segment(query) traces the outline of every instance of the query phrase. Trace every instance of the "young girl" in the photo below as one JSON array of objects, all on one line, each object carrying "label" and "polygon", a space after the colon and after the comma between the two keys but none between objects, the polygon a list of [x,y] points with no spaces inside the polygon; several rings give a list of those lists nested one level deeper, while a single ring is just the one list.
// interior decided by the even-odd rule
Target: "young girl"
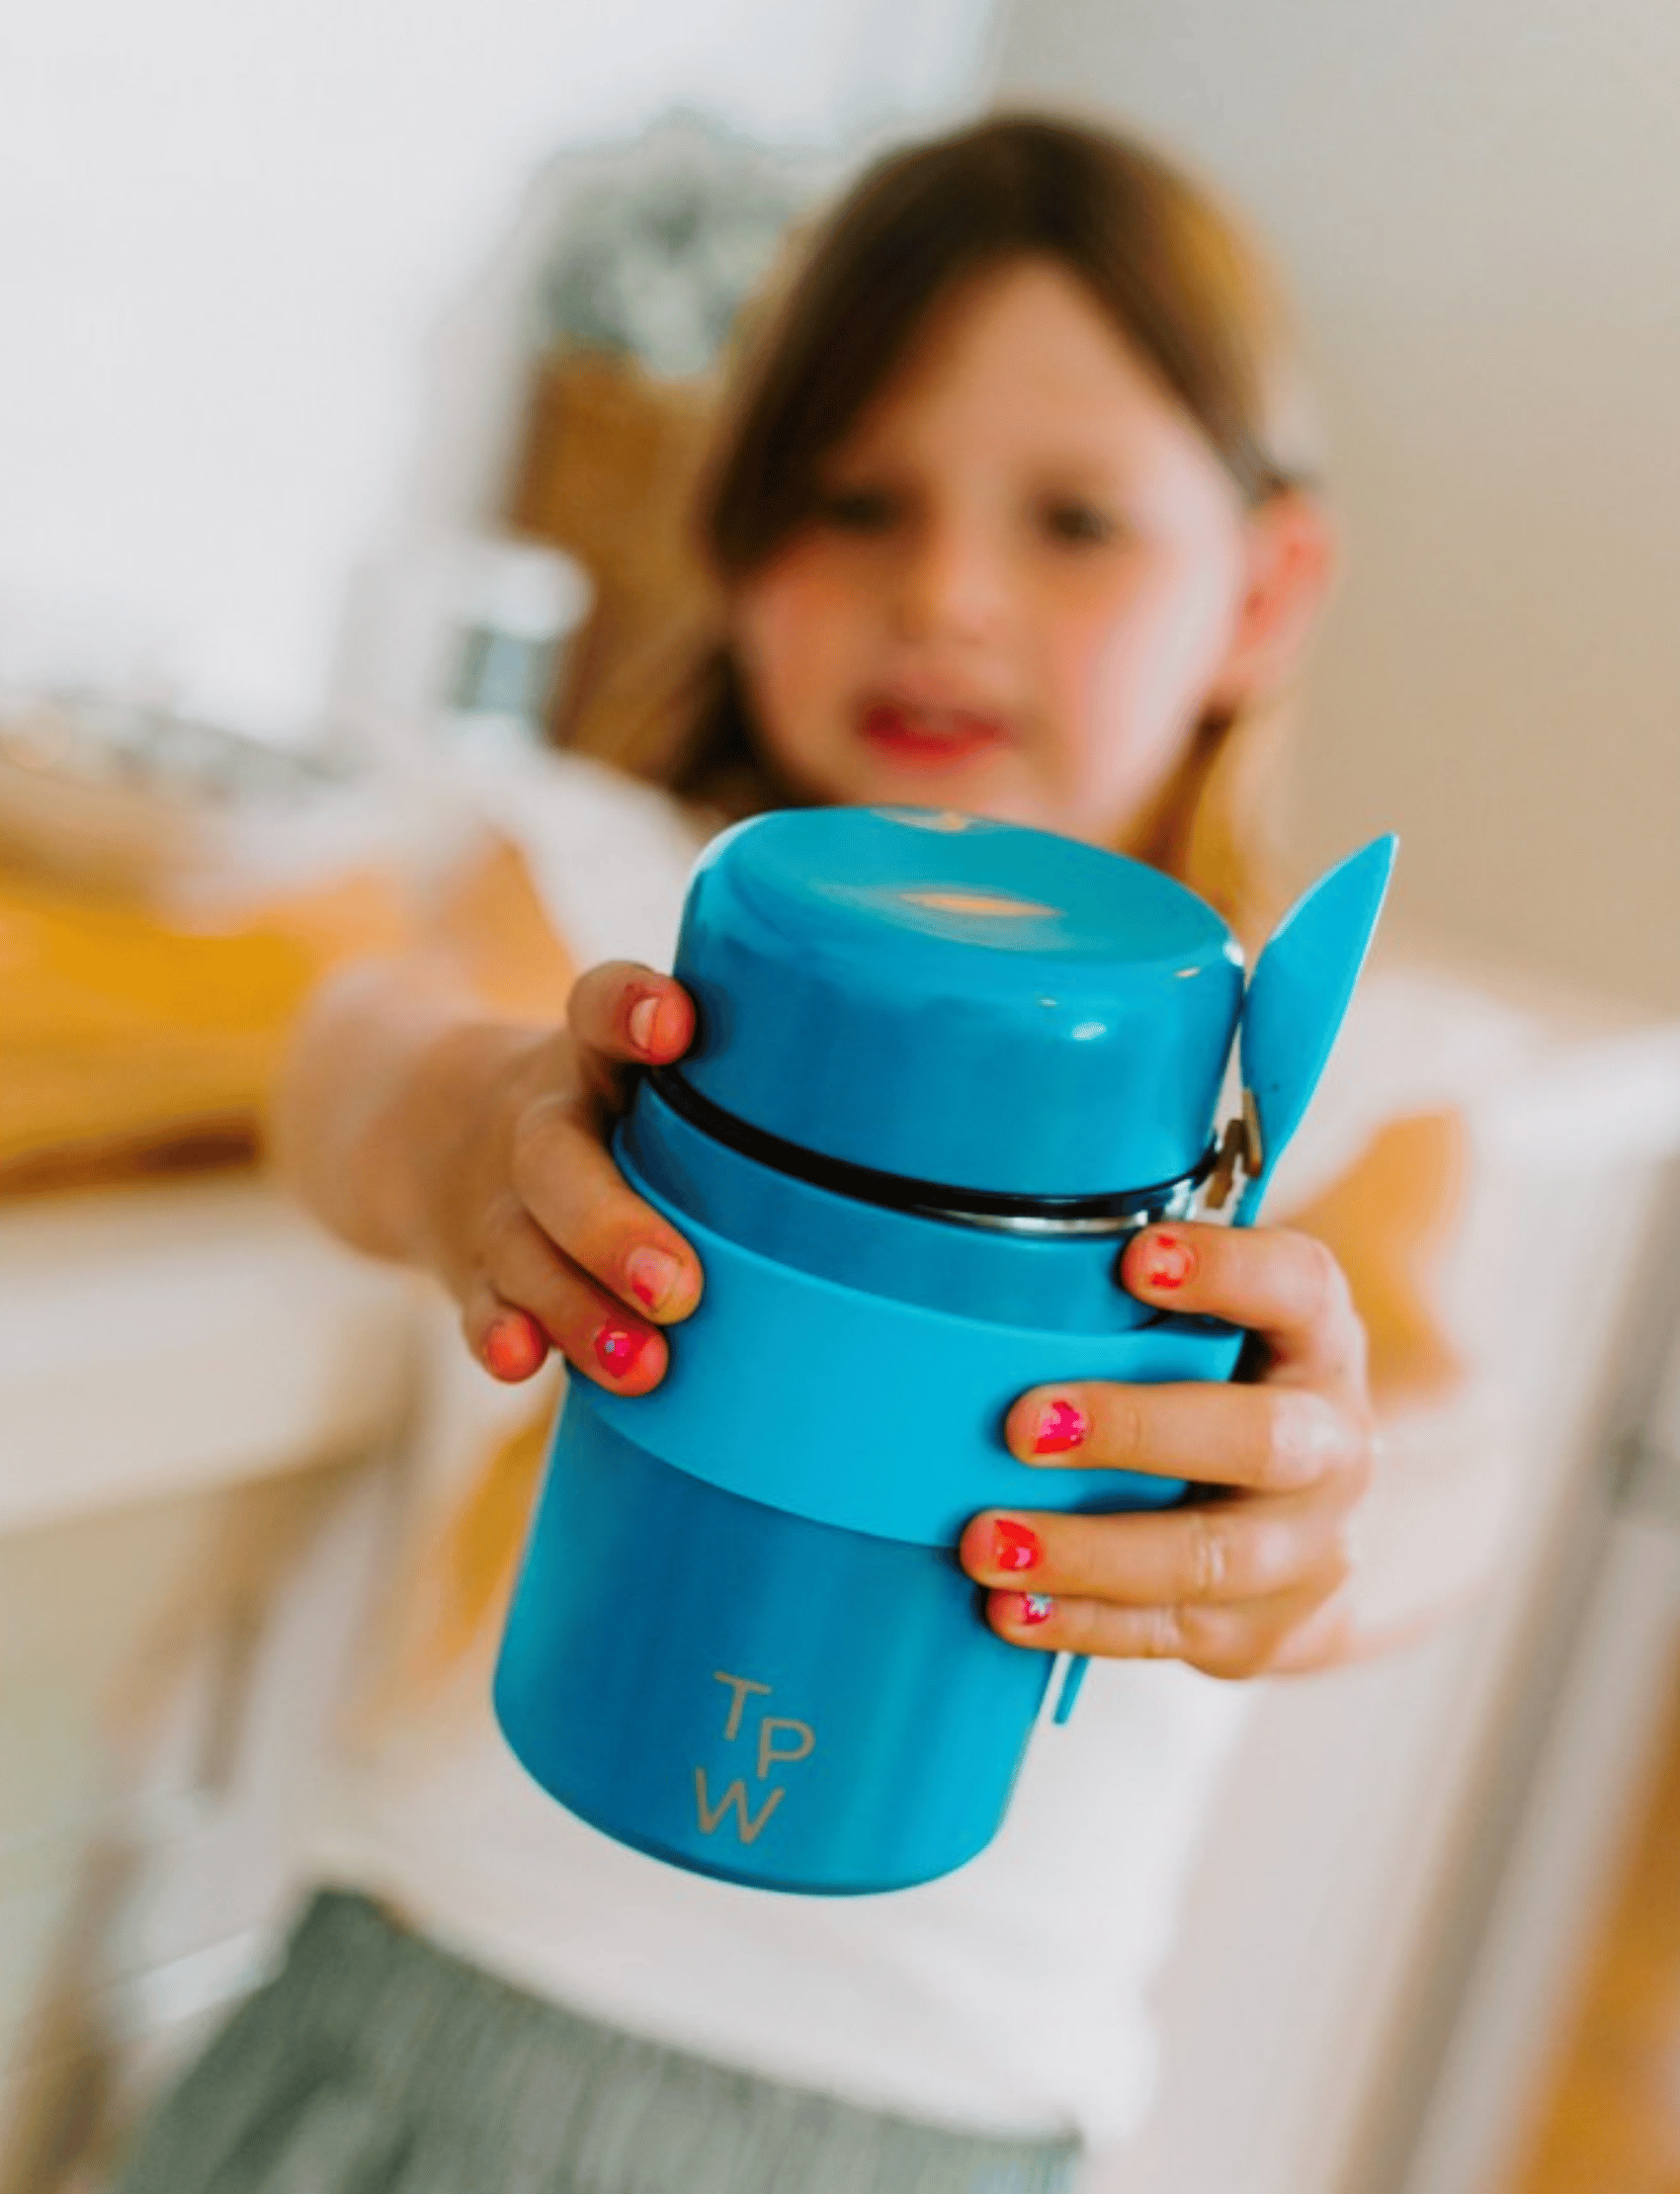
[{"label": "young girl", "polygon": [[[1438,1382],[1446,1359],[1404,1283],[1448,1180],[1451,1123],[1422,1117],[1401,1126],[1403,1196],[1386,1196],[1396,1146],[1315,1206],[1317,1231],[1153,1225],[1127,1248],[1121,1279],[1144,1302],[1232,1320],[1252,1333],[1244,1380],[1226,1387],[1048,1386],[1020,1395],[1005,1429],[1018,1458],[1192,1476],[1223,1496],[1148,1516],[977,1515],[959,1548],[994,1627],[1022,1649],[1099,1655],[1079,1716],[1036,1743],[1004,1833],[958,1875],[897,1896],[825,1901],[767,1896],[658,1865],[585,1828],[524,1779],[492,1728],[479,1670],[463,1713],[425,1698],[386,1718],[346,1773],[314,1853],[323,1880],[279,1979],[244,2008],[147,2130],[125,2189],[600,2190],[1020,2190],[1067,2186],[1082,2143],[1123,2137],[1147,2103],[1147,1991],[1243,1693],[1206,1680],[1324,1666],[1370,1644],[1354,1542],[1375,1467],[1366,1332],[1329,1240],[1347,1242],[1389,1384]],[[834,213],[746,361],[707,474],[702,524],[721,606],[718,641],[682,710],[648,717],[619,755],[621,774],[562,760],[521,823],[552,904],[577,906],[580,864],[646,933],[669,925],[689,852],[725,816],[787,802],[935,803],[1121,848],[1183,877],[1252,934],[1261,897],[1250,831],[1268,709],[1286,687],[1327,585],[1329,533],[1301,450],[1278,315],[1263,274],[1230,222],[1171,168],[1117,136],[1049,121],[997,120],[882,161]],[[292,1172],[317,1213],[349,1242],[434,1272],[458,1303],[470,1351],[498,1382],[523,1383],[555,1351],[575,1375],[631,1395],[654,1387],[706,1281],[689,1244],[617,1174],[605,1141],[629,1069],[681,1057],[694,1026],[686,994],[651,967],[609,962],[575,982],[562,1026],[488,1004],[463,954],[442,950],[352,971],[320,997],[301,1032],[281,1121]],[[477,1495],[474,1530],[502,1511],[491,1568],[506,1569],[521,1524],[506,1472]],[[1386,1621],[1419,1621],[1441,1584],[1426,1574],[1386,1592]],[[573,952],[614,929],[597,904],[571,925]]]}]

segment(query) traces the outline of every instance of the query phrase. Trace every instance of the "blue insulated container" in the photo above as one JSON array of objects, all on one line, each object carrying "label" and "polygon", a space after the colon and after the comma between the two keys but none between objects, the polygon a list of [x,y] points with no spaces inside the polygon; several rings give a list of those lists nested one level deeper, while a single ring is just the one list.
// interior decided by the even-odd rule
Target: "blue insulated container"
[{"label": "blue insulated container", "polygon": [[[1173,1503],[1183,1483],[1115,1470],[1031,1470],[1003,1448],[1003,1415],[1026,1388],[1059,1380],[1170,1381],[1230,1376],[1241,1336],[1211,1321],[1149,1311],[1117,1284],[1126,1236],[1148,1220],[1219,1207],[1246,1224],[1328,1056],[1380,911],[1394,845],[1382,839],[1320,881],[1274,935],[1246,988],[1238,946],[1214,909],[1159,872],[1077,842],[948,812],[815,808],[757,817],[716,839],[693,876],[674,970],[697,1002],[699,1033],[687,1057],[641,1080],[614,1144],[625,1177],[692,1242],[706,1275],[700,1308],[669,1333],[670,1369],[651,1394],[625,1399],[573,1379],[557,1426],[495,1674],[495,1709],[512,1749],[545,1790],[599,1830],[678,1866],[769,1890],[847,1895],[904,1888],[955,1870],[994,1836],[1052,1676],[1052,1656],[1000,1641],[953,1550],[979,1509],[1113,1511]],[[1218,1100],[1239,1030],[1241,1112],[1218,1137]],[[1069,1663],[1054,1711],[1065,1719],[1081,1668]]]}]

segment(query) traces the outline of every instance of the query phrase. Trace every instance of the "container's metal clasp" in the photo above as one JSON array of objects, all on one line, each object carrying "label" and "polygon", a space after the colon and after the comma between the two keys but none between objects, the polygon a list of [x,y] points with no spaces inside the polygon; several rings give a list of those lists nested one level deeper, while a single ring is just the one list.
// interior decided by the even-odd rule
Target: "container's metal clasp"
[{"label": "container's metal clasp", "polygon": [[1212,1171],[1203,1197],[1208,1210],[1222,1212],[1236,1186],[1239,1172],[1247,1183],[1258,1179],[1264,1169],[1265,1155],[1258,1111],[1252,1090],[1243,1088],[1241,1112],[1227,1123],[1221,1136]]}]

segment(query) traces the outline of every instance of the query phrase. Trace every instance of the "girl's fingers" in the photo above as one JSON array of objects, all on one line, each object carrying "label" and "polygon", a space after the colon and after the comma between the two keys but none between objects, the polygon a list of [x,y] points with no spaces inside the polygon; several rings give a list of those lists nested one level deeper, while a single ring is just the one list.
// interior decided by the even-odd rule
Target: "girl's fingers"
[{"label": "girl's fingers", "polygon": [[1188,1223],[1144,1228],[1127,1247],[1121,1266],[1122,1284],[1139,1300],[1165,1310],[1215,1317],[1251,1331],[1265,1345],[1274,1373],[1298,1382],[1359,1386],[1364,1377],[1365,1337],[1345,1277],[1331,1252],[1310,1235],[1280,1228],[1242,1228]]},{"label": "girl's fingers", "polygon": [[1295,1594],[1244,1606],[1164,1606],[1142,1609],[1117,1608],[1098,1602],[1050,1599],[1014,1592],[992,1594],[987,1613],[994,1629],[1012,1642],[1098,1657],[1178,1659],[1210,1675],[1238,1680],[1304,1664],[1295,1658],[1301,1636],[1310,1628],[1318,1638],[1320,1653],[1333,1658],[1333,1639],[1346,1635],[1349,1618],[1340,1606],[1305,1588]]},{"label": "girl's fingers", "polygon": [[701,1265],[677,1230],[628,1186],[608,1151],[562,1102],[530,1108],[521,1120],[511,1158],[513,1188],[535,1226],[608,1292],[659,1323],[686,1317],[698,1304],[702,1286]]},{"label": "girl's fingers", "polygon": [[526,1215],[512,1215],[490,1245],[483,1269],[467,1292],[463,1321],[473,1353],[499,1377],[493,1355],[497,1324],[511,1313],[527,1313],[546,1340],[585,1376],[612,1392],[635,1395],[650,1391],[664,1374],[668,1358],[665,1344],[657,1328],[625,1307],[562,1257]]},{"label": "girl's fingers", "polygon": [[1303,1233],[1187,1224],[1147,1227],[1126,1249],[1120,1277],[1134,1297],[1160,1309],[1218,1319],[1252,1333],[1263,1352],[1264,1378],[1256,1384],[1129,1386],[1093,1380],[1032,1390],[1011,1407],[1004,1431],[1017,1458],[1042,1465],[1136,1471],[1225,1487],[1233,1496],[1123,1516],[976,1516],[962,1538],[963,1567],[987,1590],[988,1620],[1003,1638],[1049,1649],[1111,1657],[1175,1657],[1211,1674],[1234,1677],[1326,1663],[1344,1650],[1351,1624],[1351,1517],[1371,1477],[1371,1447],[1363,1333],[1345,1279],[1330,1252]]},{"label": "girl's fingers", "polygon": [[538,1321],[527,1311],[502,1301],[488,1285],[479,1281],[470,1288],[462,1308],[462,1325],[470,1352],[493,1377],[504,1384],[520,1384],[534,1376],[549,1355],[548,1338]]},{"label": "girl's fingers", "polygon": [[699,1300],[702,1282],[698,1261],[679,1233],[629,1188],[600,1139],[601,1099],[611,1097],[613,1076],[628,1062],[655,1063],[684,1050],[694,1034],[693,1007],[680,985],[648,969],[621,962],[593,970],[574,986],[570,1027],[531,1060],[531,1086],[511,1113],[508,1139],[496,1146],[502,1177],[451,1275],[463,1298],[462,1323],[472,1353],[499,1379],[516,1383],[534,1375],[551,1344],[589,1378],[615,1392],[639,1394],[663,1377],[668,1353],[654,1326],[687,1316]]},{"label": "girl's fingers", "polygon": [[987,1616],[992,1628],[1011,1643],[1098,1657],[1181,1660],[1209,1675],[1236,1679],[1323,1664],[1338,1657],[1351,1625],[1351,1614],[1343,1597],[1307,1586],[1258,1602],[1219,1605],[1192,1604],[1130,1608],[1095,1601],[1057,1598],[1031,1590],[993,1591],[988,1597]]},{"label": "girl's fingers", "polygon": [[1125,1470],[1280,1494],[1337,1476],[1361,1482],[1369,1461],[1369,1434],[1363,1416],[1339,1395],[1290,1384],[1229,1385],[1199,1383],[1129,1386],[1108,1382],[1075,1382],[1029,1391],[1011,1407],[1005,1422],[1006,1444],[1019,1460],[1045,1466]]},{"label": "girl's fingers", "polygon": [[692,1042],[695,1029],[694,1007],[686,991],[671,977],[632,962],[608,962],[580,976],[570,993],[565,1021],[576,1042],[603,1060],[617,1064],[665,1063],[681,1055]]},{"label": "girl's fingers", "polygon": [[1267,1500],[1215,1500],[1166,1511],[1102,1517],[987,1511],[971,1520],[959,1543],[961,1565],[977,1583],[1139,1609],[1162,1606],[1241,1604],[1262,1601],[1312,1584],[1321,1596],[1341,1584],[1350,1573],[1349,1517],[1357,1496],[1351,1487],[1332,1498],[1322,1489]]}]

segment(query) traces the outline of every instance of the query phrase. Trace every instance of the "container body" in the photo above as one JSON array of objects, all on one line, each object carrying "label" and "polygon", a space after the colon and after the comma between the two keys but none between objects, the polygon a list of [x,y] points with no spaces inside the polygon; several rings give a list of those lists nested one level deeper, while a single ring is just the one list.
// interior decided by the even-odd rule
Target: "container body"
[{"label": "container body", "polygon": [[[1115,1285],[1116,1241],[1026,1239],[858,1205],[745,1159],[690,1128],[644,1084],[617,1146],[627,1176],[698,1243],[708,1283],[700,1311],[671,1333],[672,1368],[655,1393],[629,1401],[574,1381],[562,1411],[496,1675],[496,1709],[513,1749],[544,1788],[596,1827],[674,1863],[755,1886],[822,1895],[905,1888],[961,1866],[995,1835],[1044,1699],[1053,1658],[1000,1641],[952,1550],[965,1521],[985,1505],[1137,1508],[1178,1498],[1180,1483],[1115,1473],[1031,1471],[1002,1449],[1001,1413],[1039,1376],[1225,1376],[1236,1346],[1223,1328],[1151,1316]],[[906,1393],[924,1397],[906,1422]]]},{"label": "container body", "polygon": [[773,1890],[839,1895],[902,1889],[952,1870],[994,1835],[1050,1674],[1051,1658],[1010,1647],[979,1621],[977,1592],[947,1550],[839,1531],[731,1494],[661,1462],[606,1425],[579,1385],[563,1409],[496,1677],[495,1705],[503,1730],[529,1772],[571,1812],[620,1840],[695,1871]]}]

